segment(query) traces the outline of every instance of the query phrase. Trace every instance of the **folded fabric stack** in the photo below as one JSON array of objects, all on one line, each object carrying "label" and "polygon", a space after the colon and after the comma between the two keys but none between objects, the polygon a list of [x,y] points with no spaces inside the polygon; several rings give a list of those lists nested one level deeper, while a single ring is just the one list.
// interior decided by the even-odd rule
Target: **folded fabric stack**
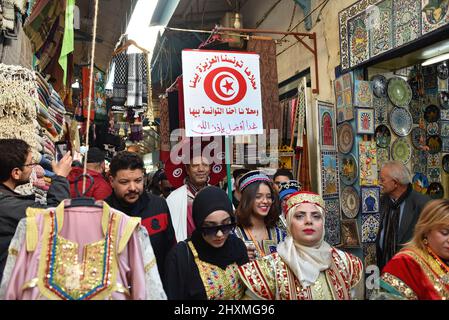
[{"label": "folded fabric stack", "polygon": [[35,78],[35,73],[28,69],[18,66],[0,64],[0,138],[16,138],[23,139],[31,146],[34,156],[37,157],[39,147],[35,132],[35,125],[37,118],[36,107],[38,99]]}]

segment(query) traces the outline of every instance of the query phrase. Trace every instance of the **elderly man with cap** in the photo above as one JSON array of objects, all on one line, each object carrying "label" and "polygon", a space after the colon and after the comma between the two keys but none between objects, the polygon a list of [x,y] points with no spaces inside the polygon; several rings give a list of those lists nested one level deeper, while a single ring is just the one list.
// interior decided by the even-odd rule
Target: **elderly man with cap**
[{"label": "elderly man with cap", "polygon": [[[94,198],[97,200],[103,200],[110,196],[112,192],[112,189],[109,182],[104,179],[103,175],[105,168],[105,152],[96,147],[93,147],[88,150],[87,157],[87,174],[93,178],[93,186],[89,189],[91,183],[88,178],[86,185],[86,192],[85,196]],[[73,167],[68,177],[70,184],[70,192],[72,199],[78,196],[76,192],[75,180],[83,174],[83,167]],[[82,194],[82,180],[81,178],[78,184],[79,193]]]}]

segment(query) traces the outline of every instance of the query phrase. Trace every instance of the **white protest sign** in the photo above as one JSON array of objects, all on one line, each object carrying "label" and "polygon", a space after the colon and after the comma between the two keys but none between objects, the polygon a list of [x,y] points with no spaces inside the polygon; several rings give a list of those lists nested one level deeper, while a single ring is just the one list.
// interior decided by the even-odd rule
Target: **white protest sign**
[{"label": "white protest sign", "polygon": [[259,62],[260,58],[258,54],[227,51],[203,50],[182,50],[182,59],[185,121],[186,137],[205,136],[229,136],[255,134],[263,134],[261,93]]}]

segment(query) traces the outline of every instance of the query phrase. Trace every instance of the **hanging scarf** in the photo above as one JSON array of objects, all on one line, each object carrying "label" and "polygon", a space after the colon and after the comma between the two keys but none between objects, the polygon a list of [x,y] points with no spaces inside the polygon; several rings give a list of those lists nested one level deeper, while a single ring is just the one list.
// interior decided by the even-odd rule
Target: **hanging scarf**
[{"label": "hanging scarf", "polygon": [[381,268],[395,255],[397,246],[399,226],[400,208],[401,205],[409,195],[412,190],[412,186],[413,185],[409,184],[406,191],[395,201],[388,197],[385,207],[383,215],[386,220],[385,225],[381,259],[378,263],[380,268]]}]

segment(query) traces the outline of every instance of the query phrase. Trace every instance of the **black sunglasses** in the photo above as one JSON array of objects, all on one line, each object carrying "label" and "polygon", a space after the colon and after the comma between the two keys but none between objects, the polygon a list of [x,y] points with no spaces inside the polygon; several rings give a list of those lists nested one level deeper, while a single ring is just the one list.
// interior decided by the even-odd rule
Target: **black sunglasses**
[{"label": "black sunglasses", "polygon": [[232,224],[227,224],[215,226],[201,227],[201,231],[204,236],[213,236],[217,234],[219,230],[224,234],[228,234],[234,229],[236,225],[235,223],[230,223]]}]

